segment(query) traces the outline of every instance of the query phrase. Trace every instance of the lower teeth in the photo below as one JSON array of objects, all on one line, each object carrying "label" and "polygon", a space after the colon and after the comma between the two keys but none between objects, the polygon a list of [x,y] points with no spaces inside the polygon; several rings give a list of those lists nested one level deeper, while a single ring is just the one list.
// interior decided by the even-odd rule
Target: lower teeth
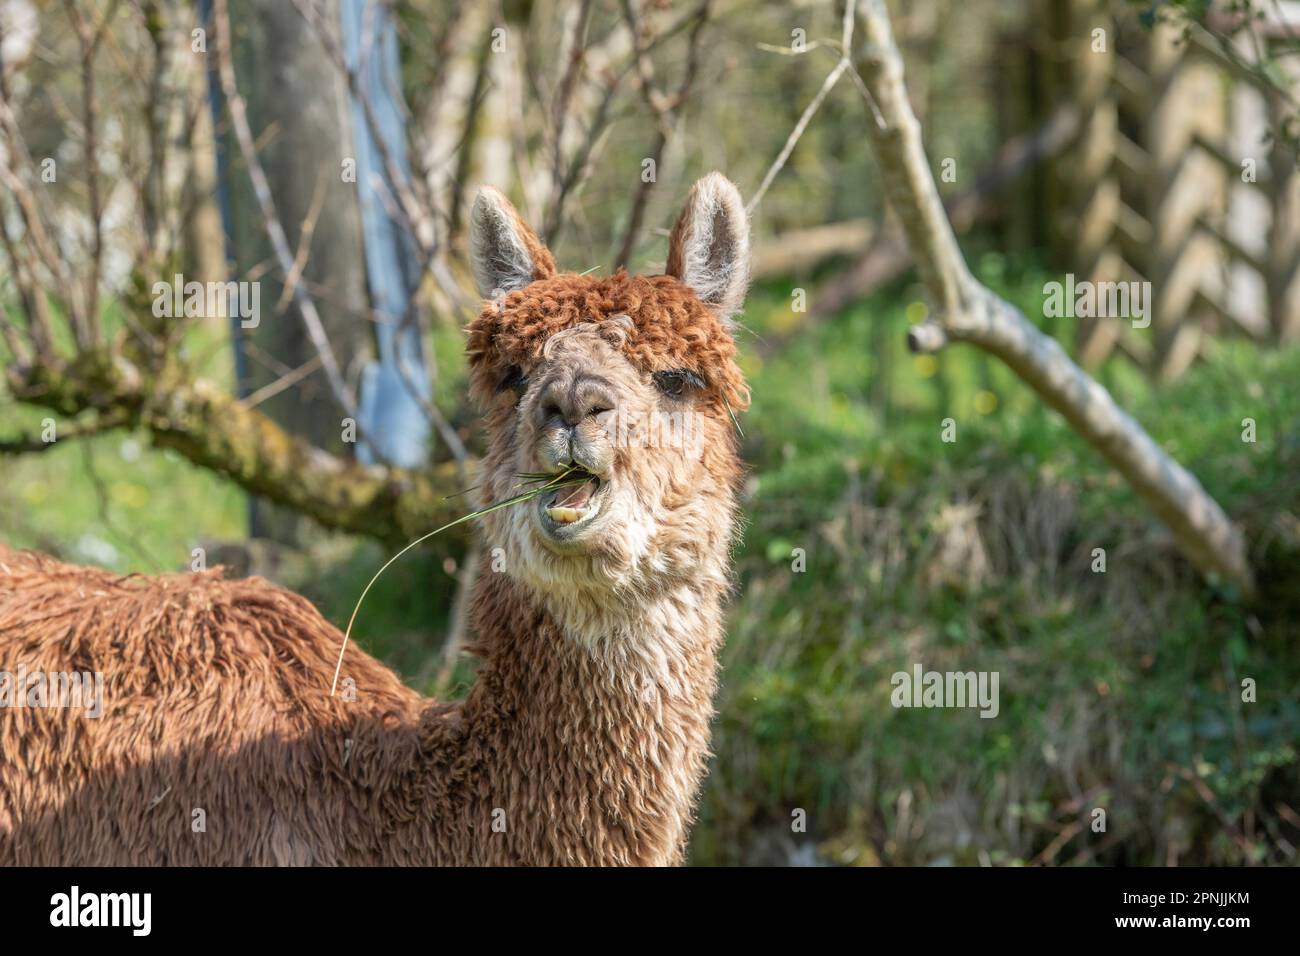
[{"label": "lower teeth", "polygon": [[550,518],[558,523],[566,524],[576,521],[585,514],[585,510],[563,507],[551,507],[547,509],[547,513]]}]

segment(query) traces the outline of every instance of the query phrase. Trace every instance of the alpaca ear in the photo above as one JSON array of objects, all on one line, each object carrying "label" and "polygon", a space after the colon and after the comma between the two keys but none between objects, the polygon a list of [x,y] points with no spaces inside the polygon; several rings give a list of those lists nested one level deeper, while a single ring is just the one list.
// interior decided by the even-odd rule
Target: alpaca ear
[{"label": "alpaca ear", "polygon": [[481,187],[475,199],[470,216],[470,251],[472,268],[480,294],[487,298],[495,298],[501,294],[522,288],[534,281],[552,276],[557,272],[555,262],[549,250],[523,220],[508,199],[494,187]]},{"label": "alpaca ear", "polygon": [[738,189],[719,172],[713,172],[696,182],[670,238],[666,272],[692,288],[703,302],[713,307],[723,321],[728,323],[743,304],[749,278],[750,259],[748,218]]}]

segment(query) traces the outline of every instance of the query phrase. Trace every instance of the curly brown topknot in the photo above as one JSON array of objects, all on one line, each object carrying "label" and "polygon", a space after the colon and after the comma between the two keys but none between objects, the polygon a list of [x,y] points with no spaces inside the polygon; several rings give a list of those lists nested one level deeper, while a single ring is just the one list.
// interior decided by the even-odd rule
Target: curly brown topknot
[{"label": "curly brown topknot", "polygon": [[546,277],[486,303],[479,317],[469,326],[467,350],[475,396],[486,405],[513,365],[526,371],[540,359],[545,341],[558,332],[585,323],[599,323],[624,314],[631,319],[632,329],[622,345],[631,361],[646,373],[682,368],[698,374],[707,384],[710,394],[739,411],[749,406],[749,392],[736,359],[736,347],[731,334],[714,312],[700,301],[692,290],[671,275],[633,276],[622,270],[609,278],[566,273]]}]

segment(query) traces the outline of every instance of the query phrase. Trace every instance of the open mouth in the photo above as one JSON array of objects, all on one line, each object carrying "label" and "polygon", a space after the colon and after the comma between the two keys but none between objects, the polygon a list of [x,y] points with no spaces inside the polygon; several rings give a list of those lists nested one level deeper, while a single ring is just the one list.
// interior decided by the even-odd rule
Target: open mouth
[{"label": "open mouth", "polygon": [[595,516],[600,506],[600,494],[606,484],[602,479],[580,468],[566,474],[564,486],[539,498],[539,512],[544,526],[553,536],[565,537]]}]

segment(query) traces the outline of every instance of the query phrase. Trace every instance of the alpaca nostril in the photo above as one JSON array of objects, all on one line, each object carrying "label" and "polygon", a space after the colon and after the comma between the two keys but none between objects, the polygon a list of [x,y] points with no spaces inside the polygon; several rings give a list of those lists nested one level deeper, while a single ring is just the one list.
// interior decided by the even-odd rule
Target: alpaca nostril
[{"label": "alpaca nostril", "polygon": [[545,410],[546,420],[572,431],[585,421],[593,419],[602,414],[612,411],[612,405],[600,403],[585,407],[579,406],[563,409],[553,406],[549,407]]},{"label": "alpaca nostril", "polygon": [[539,421],[550,425],[575,427],[592,418],[612,411],[616,404],[614,400],[616,393],[610,383],[604,378],[587,373],[580,373],[569,382],[562,384],[558,382],[550,386],[540,398],[538,406]]},{"label": "alpaca nostril", "polygon": [[612,389],[606,386],[603,380],[597,385],[588,378],[586,387],[576,389],[570,404],[574,417],[569,419],[575,424],[612,411],[616,403]]}]

